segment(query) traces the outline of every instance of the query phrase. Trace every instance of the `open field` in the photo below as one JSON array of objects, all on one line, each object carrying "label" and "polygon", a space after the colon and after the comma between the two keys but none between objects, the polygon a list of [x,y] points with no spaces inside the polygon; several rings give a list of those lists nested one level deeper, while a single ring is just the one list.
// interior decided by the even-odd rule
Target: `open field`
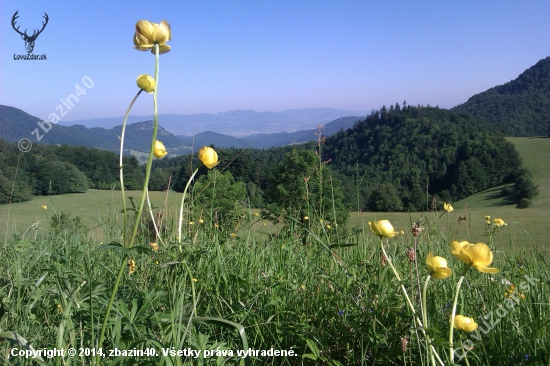
[{"label": "open field", "polygon": [[[538,185],[540,193],[533,201],[533,205],[527,209],[516,209],[514,204],[507,203],[499,194],[501,187],[494,187],[455,203],[453,212],[442,216],[438,221],[438,225],[449,238],[458,240],[481,241],[486,240],[484,215],[502,219],[509,225],[499,231],[499,237],[505,239],[506,245],[501,247],[497,239],[499,249],[508,250],[511,242],[512,247],[528,247],[535,245],[539,248],[550,248],[550,169],[546,168],[550,160],[550,138],[508,138],[515,144],[523,159],[525,167],[531,171],[534,181]],[[121,219],[121,191],[109,191],[91,190],[86,193],[47,197],[43,196],[34,197],[32,201],[9,205],[0,205],[0,232],[3,239],[6,233],[24,233],[30,228],[29,232],[34,235],[36,231],[46,233],[49,226],[49,221],[54,212],[70,213],[71,217],[80,216],[87,227],[93,228],[100,241],[103,237],[106,223]],[[411,223],[421,219],[423,213],[380,213],[364,212],[359,214],[355,212],[350,214],[349,227],[366,227],[368,221],[383,219],[389,219],[397,229],[410,234]],[[168,207],[170,217],[176,218],[181,198],[181,193],[149,192],[153,207]],[[259,221],[253,227],[260,232],[270,232],[276,230],[271,224],[263,225],[264,221]],[[141,191],[127,191],[127,197],[132,197],[137,201]],[[442,212],[424,214],[424,218],[433,219]],[[49,209],[43,210],[41,205],[46,205]],[[458,217],[467,218],[458,222]]]},{"label": "open field", "polygon": [[[169,212],[163,216],[171,226],[158,238],[146,230],[140,232],[132,248],[121,248],[121,192],[92,190],[83,194],[33,198],[30,202],[0,206],[2,274],[0,278],[0,336],[0,353],[8,366],[18,364],[16,359],[8,357],[10,350],[25,345],[16,334],[37,349],[66,349],[79,345],[84,348],[99,343],[106,350],[156,350],[140,358],[111,358],[95,364],[186,365],[428,365],[428,338],[434,339],[434,351],[448,364],[465,364],[465,356],[471,365],[550,365],[550,279],[549,224],[548,185],[545,174],[532,172],[541,191],[531,208],[519,210],[499,197],[500,187],[495,187],[454,204],[454,212],[402,213],[351,213],[348,227],[311,220],[310,232],[299,225],[279,228],[253,214],[260,211],[253,208],[239,227],[215,227],[205,214],[200,225],[196,216],[192,226],[186,216],[180,244],[174,228],[182,195],[177,193],[150,192],[155,214],[163,207]],[[451,240],[491,243],[484,254],[472,251],[467,263],[451,252]],[[389,239],[378,239],[368,228],[367,221],[389,219],[401,234]],[[476,320],[479,327],[472,334],[455,328],[454,337],[449,329],[453,311]],[[161,355],[163,350],[224,350],[227,354],[195,358]],[[439,277],[425,265],[430,252],[445,259],[449,278]],[[245,361],[233,352],[246,349],[292,351],[291,356],[252,355]],[[59,357],[45,360],[44,365],[91,364],[91,357],[84,354],[72,359]],[[509,225],[497,229],[489,239],[484,215],[503,219]],[[520,151],[528,160],[532,154],[542,155],[541,146],[533,147],[527,139],[519,139]],[[71,216],[52,229],[48,228],[53,214],[62,212]],[[423,233],[415,238],[411,233],[411,223],[421,219]],[[127,196],[138,200],[140,192],[130,191]],[[422,314],[423,327],[412,313]],[[69,219],[79,216],[84,226]],[[458,353],[449,348],[449,338]]]}]

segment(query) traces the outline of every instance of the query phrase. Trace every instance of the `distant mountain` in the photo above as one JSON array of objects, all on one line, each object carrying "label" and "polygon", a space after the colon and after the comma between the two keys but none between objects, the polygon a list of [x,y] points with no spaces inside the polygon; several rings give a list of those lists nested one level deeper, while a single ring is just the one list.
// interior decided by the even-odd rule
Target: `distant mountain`
[{"label": "distant mountain", "polygon": [[[196,114],[190,115],[160,114],[158,123],[175,135],[193,136],[206,131],[214,131],[221,134],[237,137],[244,137],[254,134],[267,134],[281,132],[293,132],[301,130],[315,128],[317,124],[325,124],[337,118],[353,115],[366,115],[367,111],[351,111],[326,108],[315,108],[311,109],[297,109],[280,112],[257,112],[250,110],[236,110],[215,114]],[[62,125],[79,124],[89,127],[97,127],[110,128],[115,125],[122,125],[123,117],[115,118],[93,119],[68,122],[62,122]],[[128,123],[154,119],[150,116],[130,116]]]},{"label": "distant mountain", "polygon": [[[94,127],[88,128],[82,125],[64,126],[56,124],[44,124],[42,120],[14,107],[0,105],[0,138],[9,141],[18,141],[23,138],[27,138],[33,143],[56,144],[65,144],[75,146],[95,147],[118,152],[120,145],[121,125],[110,129]],[[125,136],[124,148],[140,151],[148,151],[151,141],[151,134],[153,127],[153,121],[146,121],[127,125]],[[182,141],[159,125],[158,139],[162,141],[167,148],[173,148],[182,147]],[[39,122],[43,125],[44,129],[40,127]]]},{"label": "distant mountain", "polygon": [[[313,129],[303,130],[290,133],[285,132],[269,134],[258,134],[247,136],[246,139],[254,141],[261,144],[263,148],[268,148],[277,146],[281,146],[305,142],[313,140],[317,140],[317,135],[319,132],[317,128]],[[326,124],[320,133],[325,136],[329,136],[341,130],[345,130],[352,127],[356,122],[365,118],[366,117],[342,117]]]},{"label": "distant mountain", "polygon": [[548,136],[550,124],[550,57],[546,57],[520,75],[516,79],[502,85],[496,86],[473,96],[466,102],[453,108],[454,111],[465,111],[474,116],[484,119],[497,125],[505,134],[516,136]]},{"label": "distant mountain", "polygon": [[[177,136],[183,141],[184,145],[198,147],[212,144],[217,147],[224,148],[232,147],[235,148],[263,148],[265,149],[277,146],[281,146],[301,143],[317,139],[318,128],[293,132],[283,132],[268,134],[257,134],[248,136],[243,138],[239,138],[209,131],[203,132],[191,137],[181,135]],[[355,122],[365,118],[363,117],[343,117],[326,124],[321,134],[325,136],[329,136],[341,130],[352,128]]]}]

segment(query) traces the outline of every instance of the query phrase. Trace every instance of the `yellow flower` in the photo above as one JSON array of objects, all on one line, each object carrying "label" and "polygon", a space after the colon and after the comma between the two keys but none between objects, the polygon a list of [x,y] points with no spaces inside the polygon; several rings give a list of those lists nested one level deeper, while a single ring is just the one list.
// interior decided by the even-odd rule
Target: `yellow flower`
[{"label": "yellow flower", "polygon": [[156,139],[154,146],[153,152],[156,158],[162,158],[168,154],[165,147],[161,141],[157,140]]},{"label": "yellow flower", "polygon": [[215,228],[218,228],[219,226],[216,222],[214,225]]},{"label": "yellow flower", "polygon": [[148,93],[153,93],[155,89],[156,85],[154,78],[147,74],[143,74],[139,75],[136,82],[138,87]]},{"label": "yellow flower", "polygon": [[196,278],[192,278],[192,280],[193,282],[197,282],[198,280]]},{"label": "yellow flower", "polygon": [[136,269],[136,265],[135,261],[130,259],[127,263],[129,271],[129,274],[133,274],[134,273]]},{"label": "yellow flower", "polygon": [[195,222],[191,221],[190,220],[189,225],[194,225],[194,223]]},{"label": "yellow flower", "polygon": [[368,222],[370,228],[373,233],[378,236],[382,238],[391,238],[398,234],[399,233],[395,232],[393,227],[389,221],[387,220],[379,220],[381,221],[372,222]]},{"label": "yellow flower", "polygon": [[400,234],[404,235],[406,233],[402,230],[401,229]]},{"label": "yellow flower", "polygon": [[41,205],[41,208],[45,210],[47,209],[47,206],[45,205]]},{"label": "yellow flower", "polygon": [[331,225],[327,224],[326,227],[326,229],[331,229]]},{"label": "yellow flower", "polygon": [[461,242],[453,241],[451,244],[451,252],[453,256],[468,265],[484,273],[496,273],[500,271],[495,268],[488,267],[491,263],[493,259],[493,254],[489,247],[483,243],[471,244],[466,241]]},{"label": "yellow flower", "polygon": [[263,226],[266,226],[267,225],[265,221],[263,224]]},{"label": "yellow flower", "polygon": [[505,226],[507,225],[503,220],[499,218],[495,218],[493,222],[494,226],[499,227]]},{"label": "yellow flower", "polygon": [[237,234],[233,232],[234,233],[232,233],[229,235],[233,238],[237,236]]},{"label": "yellow flower", "polygon": [[157,252],[159,248],[159,245],[155,242],[150,242],[150,247],[152,251]]},{"label": "yellow flower", "polygon": [[451,212],[454,210],[453,206],[449,203],[444,203],[443,208],[444,206],[444,210],[450,213]]},{"label": "yellow flower", "polygon": [[427,258],[426,263],[428,270],[430,276],[435,279],[445,279],[451,276],[452,270],[447,267],[447,261],[443,257],[437,256],[433,256],[431,252],[430,252]]},{"label": "yellow flower", "polygon": [[256,212],[254,212],[254,216],[258,216],[260,215]]},{"label": "yellow flower", "polygon": [[491,223],[490,219],[492,218],[488,215],[486,215],[485,218],[487,224],[490,224]]},{"label": "yellow flower", "polygon": [[309,217],[308,216],[304,216],[303,219],[305,221],[309,220]]},{"label": "yellow flower", "polygon": [[171,39],[171,31],[170,24],[163,19],[160,24],[155,23],[145,20],[141,20],[136,23],[136,31],[134,37],[134,48],[141,51],[151,50],[151,52],[155,55],[154,44],[159,44],[159,54],[170,52],[170,46],[164,44]]},{"label": "yellow flower", "polygon": [[217,153],[216,152],[213,148],[204,146],[198,152],[198,156],[201,161],[208,169],[212,169],[214,167],[219,164],[218,157]]},{"label": "yellow flower", "polygon": [[306,289],[306,286],[305,285],[301,285],[301,289],[304,290]]},{"label": "yellow flower", "polygon": [[459,330],[461,330],[467,332],[472,332],[476,330],[478,326],[478,324],[471,317],[467,317],[460,315],[456,315],[453,322],[453,327]]}]

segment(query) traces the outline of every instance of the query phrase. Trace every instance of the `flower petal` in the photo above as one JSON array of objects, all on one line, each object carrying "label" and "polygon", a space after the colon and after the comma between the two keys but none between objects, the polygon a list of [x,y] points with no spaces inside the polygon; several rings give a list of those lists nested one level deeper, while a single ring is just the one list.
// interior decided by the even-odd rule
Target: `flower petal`
[{"label": "flower petal", "polygon": [[153,23],[147,20],[141,20],[137,22],[135,27],[137,32],[141,34],[142,36],[151,41],[153,41],[150,43],[154,43],[154,35],[155,31],[158,26],[158,24],[157,23]]},{"label": "flower petal", "polygon": [[171,29],[170,25],[167,21],[163,20],[162,20],[160,24],[157,26],[153,32],[153,41],[160,43],[164,43],[170,40],[171,40]]},{"label": "flower petal", "polygon": [[452,241],[451,244],[451,254],[457,259],[463,262],[468,265],[472,262],[472,260],[470,256],[463,248],[464,246],[469,245],[471,245],[467,242],[462,242]]}]

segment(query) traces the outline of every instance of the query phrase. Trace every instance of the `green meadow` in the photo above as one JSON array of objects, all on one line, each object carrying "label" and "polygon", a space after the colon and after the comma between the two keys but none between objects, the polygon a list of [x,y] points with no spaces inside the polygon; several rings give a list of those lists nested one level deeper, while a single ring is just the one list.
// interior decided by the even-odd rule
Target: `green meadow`
[{"label": "green meadow", "polygon": [[[92,190],[88,193],[34,198],[28,202],[0,206],[1,257],[0,311],[0,357],[5,365],[32,364],[17,351],[53,349],[64,350],[52,358],[43,353],[31,363],[50,365],[448,365],[550,365],[550,256],[549,249],[550,175],[544,164],[550,160],[550,139],[509,138],[516,145],[540,192],[528,209],[518,209],[499,194],[502,187],[495,187],[453,204],[454,211],[399,213],[351,212],[348,225],[312,221],[275,225],[261,218],[260,209],[248,209],[232,227],[214,224],[212,211],[191,214],[193,207],[185,206],[181,237],[178,228],[181,193],[150,192],[150,198],[158,236],[148,212],[139,224],[134,247],[125,248],[121,192]],[[387,239],[375,236],[367,223],[388,219],[399,234]],[[490,252],[479,250],[460,255],[451,252],[452,241],[489,244]],[[450,321],[453,311],[476,321],[476,330],[456,327],[450,340]],[[447,259],[430,270],[425,264],[429,253]],[[138,201],[141,191],[126,192],[128,208]],[[447,267],[453,271],[449,278],[438,279],[437,274]],[[508,224],[499,228],[492,223],[498,217]],[[136,216],[129,210],[130,228]],[[76,356],[67,356],[70,349],[76,349]],[[418,221],[416,233],[411,226]]]}]

